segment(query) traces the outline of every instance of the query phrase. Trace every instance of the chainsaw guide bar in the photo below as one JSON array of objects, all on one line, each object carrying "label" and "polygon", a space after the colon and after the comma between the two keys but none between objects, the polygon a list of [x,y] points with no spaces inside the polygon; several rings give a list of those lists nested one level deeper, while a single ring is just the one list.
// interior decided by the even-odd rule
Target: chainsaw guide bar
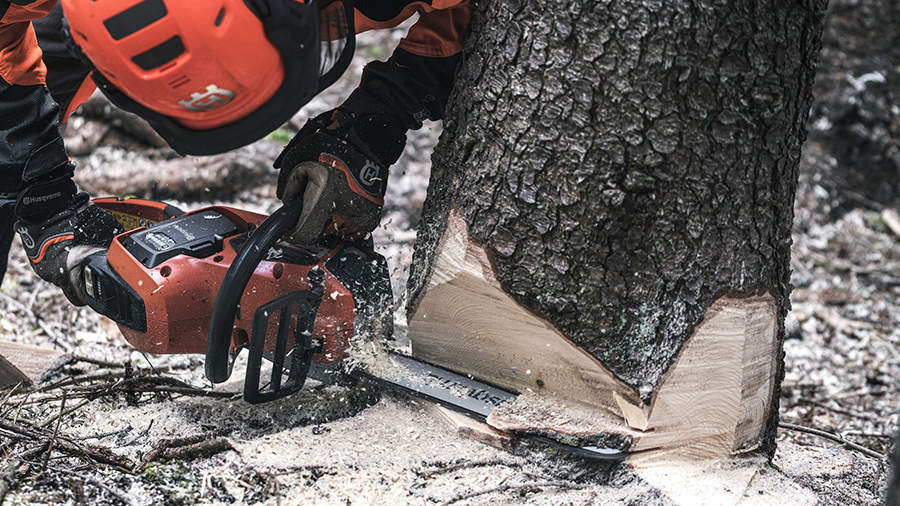
[{"label": "chainsaw guide bar", "polygon": [[[390,378],[374,375],[361,369],[354,370],[352,374],[371,380],[394,391],[406,393],[435,403],[483,422],[496,407],[516,399],[516,394],[482,382],[470,377],[402,355],[392,352],[387,352],[388,357],[401,371]],[[571,454],[595,460],[614,461],[623,461],[628,453],[617,449],[592,446],[575,446],[562,443],[545,436],[528,435],[527,438]]]}]

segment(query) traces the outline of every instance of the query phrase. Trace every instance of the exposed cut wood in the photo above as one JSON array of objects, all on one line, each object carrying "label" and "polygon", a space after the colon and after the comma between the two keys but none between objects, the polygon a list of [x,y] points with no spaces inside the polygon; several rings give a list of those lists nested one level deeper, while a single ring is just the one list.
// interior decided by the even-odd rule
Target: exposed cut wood
[{"label": "exposed cut wood", "polygon": [[457,412],[432,403],[427,403],[434,414],[455,429],[458,434],[468,437],[497,448],[506,449],[510,447],[513,438],[510,434],[503,432],[492,427],[485,423],[480,422],[470,417]]},{"label": "exposed cut wood", "polygon": [[626,426],[621,417],[606,413],[594,407],[576,402],[533,393],[528,393],[519,396],[514,402],[502,405],[495,409],[487,419],[487,423],[492,427],[513,433],[519,432],[538,433],[571,441],[573,437],[581,443],[628,451],[633,447],[633,439],[641,437],[642,433]]},{"label": "exposed cut wood", "polygon": [[59,351],[16,343],[0,341],[0,388],[5,388],[21,383],[28,385],[37,383],[42,374],[54,368],[55,363],[68,357],[63,353]]},{"label": "exposed cut wood", "polygon": [[639,402],[636,392],[617,379],[598,361],[567,339],[550,325],[521,306],[503,290],[493,275],[493,269],[483,248],[469,240],[465,223],[457,211],[451,211],[426,288],[409,322],[409,332],[414,356],[457,371],[471,372],[483,380],[521,392],[534,390],[587,403],[617,414],[618,408],[612,396],[613,392],[633,402]]},{"label": "exposed cut wood", "polygon": [[552,399],[545,395],[527,395],[495,411],[488,419],[490,426],[509,431],[535,431],[615,442],[630,439],[631,462],[647,464],[669,460],[723,457],[755,449],[760,442],[773,393],[775,364],[775,324],[774,301],[767,295],[747,298],[722,298],[710,307],[706,317],[686,344],[649,406],[636,406],[618,397],[621,418],[613,417],[589,405],[564,399]]},{"label": "exposed cut wood", "polygon": [[675,449],[670,456],[686,459],[707,456],[721,456],[754,449],[759,444],[772,400],[777,365],[776,339],[777,327],[774,299],[767,295],[745,298],[722,297],[708,309],[706,315],[684,346],[655,396],[646,421],[648,431],[636,443],[632,450]]},{"label": "exposed cut wood", "polygon": [[746,297],[722,297],[710,306],[646,405],[640,401],[636,392],[613,376],[601,362],[572,343],[549,324],[524,308],[501,289],[484,249],[469,239],[461,214],[452,210],[433,264],[430,278],[410,319],[410,334],[414,356],[526,394],[514,403],[497,409],[488,419],[488,424],[500,430],[538,432],[603,441],[635,452],[633,459],[648,461],[722,457],[758,448],[772,403],[777,365],[777,322],[775,299],[769,294]]}]

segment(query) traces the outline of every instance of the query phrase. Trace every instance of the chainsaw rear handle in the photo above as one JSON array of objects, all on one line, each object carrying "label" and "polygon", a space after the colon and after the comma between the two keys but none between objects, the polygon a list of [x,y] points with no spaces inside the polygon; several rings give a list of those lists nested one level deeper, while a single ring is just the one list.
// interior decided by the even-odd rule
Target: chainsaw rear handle
[{"label": "chainsaw rear handle", "polygon": [[262,222],[259,227],[250,233],[247,241],[227,271],[214,303],[206,352],[205,371],[207,378],[214,383],[221,383],[230,378],[233,360],[230,352],[234,322],[238,307],[248,282],[259,264],[266,256],[268,252],[298,220],[302,209],[302,199],[297,199],[282,206]]}]

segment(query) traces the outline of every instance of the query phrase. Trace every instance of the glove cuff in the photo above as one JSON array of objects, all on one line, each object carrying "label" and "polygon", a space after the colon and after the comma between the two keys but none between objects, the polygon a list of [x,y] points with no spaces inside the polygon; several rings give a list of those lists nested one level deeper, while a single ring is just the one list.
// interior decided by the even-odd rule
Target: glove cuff
[{"label": "glove cuff", "polygon": [[315,161],[323,150],[317,148],[324,143],[329,143],[328,137],[351,145],[343,150],[355,149],[365,158],[386,169],[398,160],[406,144],[406,127],[391,114],[359,114],[338,109],[318,116],[312,119],[295,135],[275,161],[274,168],[290,168],[302,161]]},{"label": "glove cuff", "polygon": [[407,130],[405,126],[391,115],[373,114],[360,114],[347,112],[340,108],[337,113],[339,124],[334,130],[326,129],[326,131],[352,144],[364,154],[386,168],[394,164],[401,156],[407,140],[406,135]]}]

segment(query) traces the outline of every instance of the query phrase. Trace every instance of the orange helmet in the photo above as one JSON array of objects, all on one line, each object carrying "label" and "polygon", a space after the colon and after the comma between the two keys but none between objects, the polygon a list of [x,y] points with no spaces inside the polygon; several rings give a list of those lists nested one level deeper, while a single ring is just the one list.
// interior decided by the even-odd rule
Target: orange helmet
[{"label": "orange helmet", "polygon": [[284,123],[316,94],[334,82],[349,65],[354,49],[353,0],[300,1],[293,0],[61,0],[70,38],[93,68],[92,79],[113,103],[144,118],[178,153],[199,155],[219,153],[256,141]]}]

